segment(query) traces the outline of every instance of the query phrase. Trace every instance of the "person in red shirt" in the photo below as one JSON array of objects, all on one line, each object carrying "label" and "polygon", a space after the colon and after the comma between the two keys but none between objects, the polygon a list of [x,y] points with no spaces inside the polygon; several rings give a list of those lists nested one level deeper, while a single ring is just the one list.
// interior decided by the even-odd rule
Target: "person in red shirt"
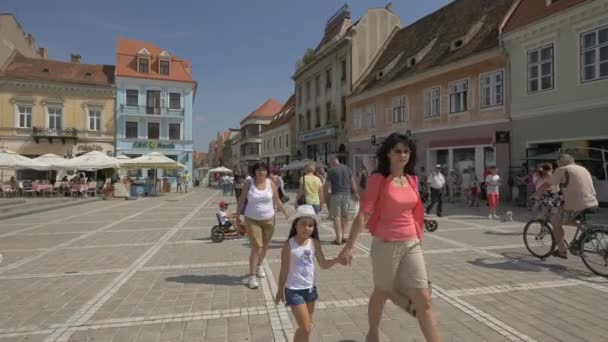
[{"label": "person in red shirt", "polygon": [[393,133],[385,139],[377,154],[378,168],[369,178],[367,186],[359,212],[352,225],[350,236],[346,245],[340,254],[349,264],[352,259],[355,243],[361,230],[367,225],[371,234],[374,238],[371,249],[374,289],[369,301],[368,312],[369,329],[366,341],[375,342],[379,341],[379,326],[385,302],[390,299],[398,306],[408,311],[409,301],[415,306],[417,319],[426,341],[440,342],[439,326],[432,306],[428,277],[421,246],[423,238],[424,216],[424,208],[418,190],[418,178],[414,175],[416,155],[414,143],[405,134]]}]

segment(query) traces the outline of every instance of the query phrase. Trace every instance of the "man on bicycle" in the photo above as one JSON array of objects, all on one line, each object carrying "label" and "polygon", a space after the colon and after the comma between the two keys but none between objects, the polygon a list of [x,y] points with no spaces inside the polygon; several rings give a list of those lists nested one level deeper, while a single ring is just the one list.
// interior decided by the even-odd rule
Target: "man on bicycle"
[{"label": "man on bicycle", "polygon": [[564,238],[563,224],[570,224],[585,210],[599,207],[591,175],[584,167],[575,164],[574,158],[568,154],[560,154],[559,158],[557,161],[559,167],[554,171],[550,180],[541,186],[548,188],[552,185],[559,185],[563,195],[563,201],[558,213],[552,217],[552,224],[554,228],[555,238],[558,244],[557,249],[553,255],[567,260],[567,250]]}]

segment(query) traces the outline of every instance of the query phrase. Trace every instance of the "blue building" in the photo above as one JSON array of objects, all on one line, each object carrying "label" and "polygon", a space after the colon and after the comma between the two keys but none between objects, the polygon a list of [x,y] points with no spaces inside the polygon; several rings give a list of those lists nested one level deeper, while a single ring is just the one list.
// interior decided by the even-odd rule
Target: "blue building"
[{"label": "blue building", "polygon": [[[187,170],[192,174],[193,168],[193,134],[192,129],[193,107],[197,84],[191,77],[191,65],[186,61],[151,43],[121,38],[118,43],[116,62],[116,155],[123,154],[133,158],[152,152],[159,152],[187,166]],[[169,177],[174,183],[177,170],[159,170],[158,177]],[[132,171],[132,177],[148,177],[153,171],[151,170]]]}]

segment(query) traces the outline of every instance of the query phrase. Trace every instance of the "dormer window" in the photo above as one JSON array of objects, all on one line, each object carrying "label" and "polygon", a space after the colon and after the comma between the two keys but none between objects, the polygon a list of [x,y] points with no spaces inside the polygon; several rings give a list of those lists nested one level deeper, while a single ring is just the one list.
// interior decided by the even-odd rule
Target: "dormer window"
[{"label": "dormer window", "polygon": [[138,72],[143,73],[148,73],[149,71],[149,58],[139,57],[138,60]]},{"label": "dormer window", "polygon": [[85,73],[85,78],[88,79],[90,79],[92,77],[92,73],[88,72]]},{"label": "dormer window", "polygon": [[170,73],[170,61],[171,57],[166,51],[162,51],[160,55],[159,56],[159,74],[164,75],[169,75]]},{"label": "dormer window", "polygon": [[464,39],[456,39],[458,40],[454,40],[451,45],[451,50],[456,50],[462,47],[464,43],[463,40]]},{"label": "dormer window", "polygon": [[417,58],[413,57],[409,59],[408,63],[410,67],[414,66],[416,63],[416,59]]},{"label": "dormer window", "polygon": [[150,54],[147,49],[143,48],[138,53],[138,72],[143,73],[148,73],[149,71],[150,59]]}]

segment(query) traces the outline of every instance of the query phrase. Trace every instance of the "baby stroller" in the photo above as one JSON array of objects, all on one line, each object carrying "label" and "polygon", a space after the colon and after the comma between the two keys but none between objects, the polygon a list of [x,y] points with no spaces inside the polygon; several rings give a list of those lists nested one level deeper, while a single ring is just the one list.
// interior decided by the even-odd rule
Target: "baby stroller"
[{"label": "baby stroller", "polygon": [[[237,228],[233,226],[231,221],[227,221],[223,223],[220,214],[216,212],[217,225],[213,226],[211,230],[211,240],[216,243],[222,242],[225,238],[234,239],[240,238],[246,235],[246,231],[243,225]],[[228,205],[223,200],[220,204],[220,208]]]}]

